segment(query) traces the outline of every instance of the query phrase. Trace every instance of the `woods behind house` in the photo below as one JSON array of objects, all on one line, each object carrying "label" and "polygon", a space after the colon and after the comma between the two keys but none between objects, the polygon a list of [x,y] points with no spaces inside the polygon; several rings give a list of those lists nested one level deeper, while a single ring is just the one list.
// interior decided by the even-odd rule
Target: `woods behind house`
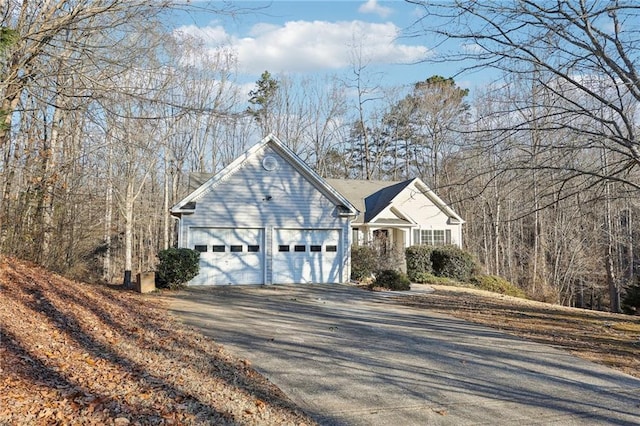
[{"label": "woods behind house", "polygon": [[[478,258],[488,274],[503,276],[535,298],[568,305],[620,311],[620,299],[628,289],[639,285],[640,251],[640,177],[638,31],[640,7],[620,1],[560,2],[546,8],[527,1],[501,6],[463,8],[454,3],[412,1],[425,12],[408,31],[429,40],[454,40],[467,47],[462,52],[431,57],[431,61],[450,61],[493,72],[496,81],[469,89],[461,88],[453,77],[426,74],[421,82],[407,81],[405,86],[388,88],[355,46],[350,70],[326,77],[262,74],[250,94],[237,83],[237,60],[231,48],[208,52],[199,40],[162,25],[169,14],[192,6],[183,2],[148,0],[89,0],[37,2],[5,1],[0,8],[0,252],[31,260],[75,278],[121,281],[123,272],[153,269],[158,251],[174,245],[174,222],[167,211],[186,193],[189,172],[216,172],[271,131],[324,177],[393,180],[420,177],[465,219],[465,248]],[[215,9],[210,14],[245,13],[237,10]]]}]

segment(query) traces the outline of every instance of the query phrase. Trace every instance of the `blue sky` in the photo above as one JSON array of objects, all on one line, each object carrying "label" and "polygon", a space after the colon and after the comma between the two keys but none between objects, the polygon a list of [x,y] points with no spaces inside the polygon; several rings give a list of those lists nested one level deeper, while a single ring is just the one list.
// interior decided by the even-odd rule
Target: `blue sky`
[{"label": "blue sky", "polygon": [[[367,65],[366,72],[381,76],[383,85],[398,85],[411,84],[437,74],[450,77],[456,69],[446,65],[421,62],[433,53],[426,37],[411,38],[403,36],[403,31],[419,17],[419,8],[403,1],[354,0],[322,1],[276,1],[269,2],[241,1],[232,2],[235,6],[250,10],[232,17],[202,13],[181,18],[175,25],[177,30],[202,38],[207,49],[213,52],[222,46],[230,47],[236,52],[239,64],[239,82],[255,82],[265,69],[272,73],[307,74],[329,73],[340,74],[348,73],[353,66],[354,58],[359,56]],[[463,87],[471,87],[471,83],[460,78],[456,82]]]}]

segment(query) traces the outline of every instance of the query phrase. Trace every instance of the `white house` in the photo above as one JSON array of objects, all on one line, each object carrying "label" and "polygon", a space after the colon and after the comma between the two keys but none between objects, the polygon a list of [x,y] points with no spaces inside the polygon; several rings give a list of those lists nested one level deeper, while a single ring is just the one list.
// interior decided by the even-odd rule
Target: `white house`
[{"label": "white house", "polygon": [[328,179],[329,184],[349,200],[361,213],[352,223],[353,234],[352,239],[354,244],[365,244],[378,243],[401,250],[409,246],[422,244],[437,245],[450,245],[462,246],[462,227],[464,220],[426,185],[419,178],[399,182]]},{"label": "white house", "polygon": [[269,135],[225,168],[207,180],[171,209],[172,215],[179,218],[178,233],[178,246],[200,251],[200,273],[189,284],[213,284],[329,283],[348,282],[350,275],[351,220],[359,213],[351,203],[274,136]]}]

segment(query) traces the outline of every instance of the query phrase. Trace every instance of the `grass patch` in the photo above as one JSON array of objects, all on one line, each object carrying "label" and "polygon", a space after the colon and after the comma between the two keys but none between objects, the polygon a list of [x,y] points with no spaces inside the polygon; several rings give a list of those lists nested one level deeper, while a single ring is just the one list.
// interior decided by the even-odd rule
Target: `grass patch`
[{"label": "grass patch", "polygon": [[612,328],[616,330],[621,331],[632,333],[636,333],[640,335],[640,323],[626,322],[619,322],[621,323],[616,323],[612,325]]},{"label": "grass patch", "polygon": [[490,275],[479,275],[471,278],[471,283],[477,288],[484,290],[521,298],[526,298],[524,291],[503,278],[498,276]]}]

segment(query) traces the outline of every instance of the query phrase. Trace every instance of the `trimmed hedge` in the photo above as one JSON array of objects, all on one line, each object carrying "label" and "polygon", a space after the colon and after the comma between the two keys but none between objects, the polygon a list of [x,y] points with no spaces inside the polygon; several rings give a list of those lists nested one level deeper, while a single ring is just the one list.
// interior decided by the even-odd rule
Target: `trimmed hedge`
[{"label": "trimmed hedge", "polygon": [[368,246],[351,246],[351,280],[361,281],[370,277],[378,267],[378,261],[376,253],[374,249]]},{"label": "trimmed hedge", "polygon": [[383,270],[376,273],[376,277],[374,282],[370,284],[370,288],[379,287],[385,288],[390,290],[399,291],[405,291],[410,290],[410,281],[406,274],[393,270]]},{"label": "trimmed hedge", "polygon": [[453,279],[464,282],[468,282],[471,278],[479,269],[471,254],[455,246],[439,246],[433,248],[431,255],[431,259],[434,275]]},{"label": "trimmed hedge", "polygon": [[411,281],[420,283],[424,282],[424,276],[433,274],[431,255],[434,248],[433,246],[423,245],[417,245],[406,248],[405,252],[407,275]]},{"label": "trimmed hedge", "polygon": [[156,272],[156,286],[159,288],[177,289],[182,287],[199,273],[199,262],[200,252],[185,248],[170,248],[160,251],[157,255],[159,262]]},{"label": "trimmed hedge", "polygon": [[526,298],[525,293],[519,288],[502,277],[490,275],[479,275],[471,278],[471,283],[476,287],[480,289],[503,294],[522,298]]}]

